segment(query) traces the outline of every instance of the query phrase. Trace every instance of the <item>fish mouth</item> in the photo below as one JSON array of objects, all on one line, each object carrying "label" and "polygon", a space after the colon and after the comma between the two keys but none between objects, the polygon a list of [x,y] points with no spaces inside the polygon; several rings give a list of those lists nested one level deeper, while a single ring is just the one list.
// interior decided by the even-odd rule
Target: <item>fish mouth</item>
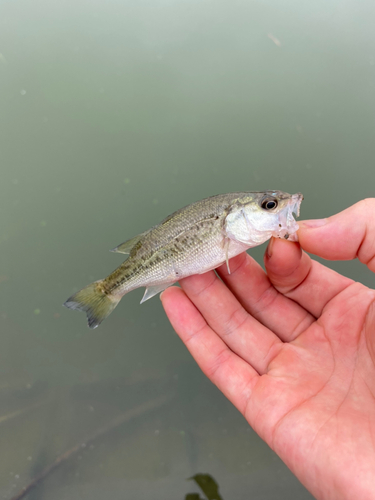
[{"label": "fish mouth", "polygon": [[300,193],[296,193],[290,197],[288,204],[280,214],[279,221],[279,227],[277,231],[272,235],[279,238],[287,239],[294,242],[298,241],[297,230],[298,232],[299,227],[294,217],[299,217],[300,211],[300,206],[304,196]]},{"label": "fish mouth", "polygon": [[302,194],[303,193],[297,193],[291,196],[290,207],[290,213],[296,215],[294,216],[299,217],[300,213],[300,205],[304,198]]},{"label": "fish mouth", "polygon": [[298,242],[298,237],[297,232],[299,228],[298,224],[293,216],[299,217],[300,213],[300,206],[303,199],[302,193],[297,193],[293,195],[292,194],[287,214],[286,223],[287,231],[282,237],[291,241]]}]

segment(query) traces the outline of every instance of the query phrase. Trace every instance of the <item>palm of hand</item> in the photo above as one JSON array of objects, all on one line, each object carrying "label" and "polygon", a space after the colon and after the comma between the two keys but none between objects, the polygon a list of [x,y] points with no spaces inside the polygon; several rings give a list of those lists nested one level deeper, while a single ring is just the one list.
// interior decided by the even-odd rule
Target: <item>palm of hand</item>
[{"label": "palm of hand", "polygon": [[[311,260],[296,244],[274,240],[272,256],[265,257],[267,274],[245,253],[231,260],[231,276],[223,265],[218,271],[221,281],[213,272],[188,278],[181,283],[183,290],[172,288],[163,293],[163,304],[172,324],[205,373],[244,415],[252,426],[317,498],[333,500],[358,498],[373,499],[375,472],[375,292]],[[342,255],[336,258],[353,258],[356,254],[350,256]]]},{"label": "palm of hand", "polygon": [[[279,347],[276,354],[271,356],[267,372],[256,381],[246,407],[245,417],[266,441],[281,457],[292,470],[314,493],[319,498],[358,498],[358,491],[351,492],[352,477],[363,476],[365,482],[368,475],[374,474],[375,458],[375,307],[369,310],[369,306],[374,299],[374,294],[361,284],[352,284],[328,303],[319,319],[314,322],[294,340]],[[360,498],[374,498],[365,489]],[[333,472],[331,485],[326,478],[327,471]],[[325,484],[324,488],[318,487],[321,482]]]}]

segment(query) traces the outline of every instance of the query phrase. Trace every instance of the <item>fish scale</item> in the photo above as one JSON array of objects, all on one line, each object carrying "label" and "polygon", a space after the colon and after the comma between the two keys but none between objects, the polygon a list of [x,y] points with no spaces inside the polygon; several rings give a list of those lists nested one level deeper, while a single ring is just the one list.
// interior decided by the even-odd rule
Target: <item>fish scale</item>
[{"label": "fish scale", "polygon": [[146,287],[142,302],[148,299],[184,277],[209,271],[226,262],[230,273],[229,259],[254,246],[261,244],[272,236],[295,240],[298,227],[292,213],[299,215],[300,204],[303,198],[300,193],[293,195],[279,191],[265,191],[263,192],[241,192],[218,195],[193,203],[175,212],[166,218],[159,224],[116,247],[113,251],[130,255],[127,259],[105,279],[94,282],[70,297],[64,305],[69,308],[83,311],[87,314],[89,326],[94,329],[108,316],[125,294],[139,287]]},{"label": "fish scale", "polygon": [[[221,227],[215,223],[217,219],[206,220],[196,224],[189,228],[192,234],[186,234],[186,231],[173,239],[170,243],[159,249],[151,253],[147,260],[146,259],[140,267],[139,262],[139,255],[131,255],[129,258],[115,273],[119,272],[123,274],[123,281],[122,286],[117,289],[116,293],[128,292],[138,287],[145,286],[151,281],[156,285],[164,282],[166,277],[174,278],[175,281],[191,274],[192,266],[194,271],[196,267],[207,261],[211,268],[211,263],[220,249],[217,244],[223,239]],[[110,275],[105,281],[112,282],[114,276]],[[136,266],[137,271],[134,271],[134,266]],[[223,255],[222,250],[220,255]]]}]

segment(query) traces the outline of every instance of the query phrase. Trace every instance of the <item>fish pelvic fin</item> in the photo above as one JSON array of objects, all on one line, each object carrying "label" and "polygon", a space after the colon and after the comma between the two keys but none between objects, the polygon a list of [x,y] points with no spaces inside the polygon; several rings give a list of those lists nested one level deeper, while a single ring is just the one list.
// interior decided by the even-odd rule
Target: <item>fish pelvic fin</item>
[{"label": "fish pelvic fin", "polygon": [[105,293],[103,286],[101,286],[103,282],[101,280],[92,283],[74,294],[70,297],[68,299],[63,305],[68,308],[85,312],[87,314],[88,326],[93,329],[97,327],[114,309],[117,305],[121,298],[121,297]]},{"label": "fish pelvic fin", "polygon": [[229,238],[225,238],[225,249],[226,263],[227,269],[229,276],[231,273],[229,263],[228,253],[229,251],[229,246],[230,240]]}]

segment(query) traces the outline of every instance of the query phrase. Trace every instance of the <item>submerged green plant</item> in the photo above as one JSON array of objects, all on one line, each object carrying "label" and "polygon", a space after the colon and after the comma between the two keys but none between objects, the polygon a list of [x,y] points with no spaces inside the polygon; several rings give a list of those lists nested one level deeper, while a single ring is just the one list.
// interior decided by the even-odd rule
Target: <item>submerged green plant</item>
[{"label": "submerged green plant", "polygon": [[192,477],[188,480],[194,480],[200,488],[204,494],[206,498],[201,497],[198,493],[187,494],[184,500],[224,500],[221,496],[218,491],[220,487],[218,485],[211,475],[207,474],[197,474]]}]

